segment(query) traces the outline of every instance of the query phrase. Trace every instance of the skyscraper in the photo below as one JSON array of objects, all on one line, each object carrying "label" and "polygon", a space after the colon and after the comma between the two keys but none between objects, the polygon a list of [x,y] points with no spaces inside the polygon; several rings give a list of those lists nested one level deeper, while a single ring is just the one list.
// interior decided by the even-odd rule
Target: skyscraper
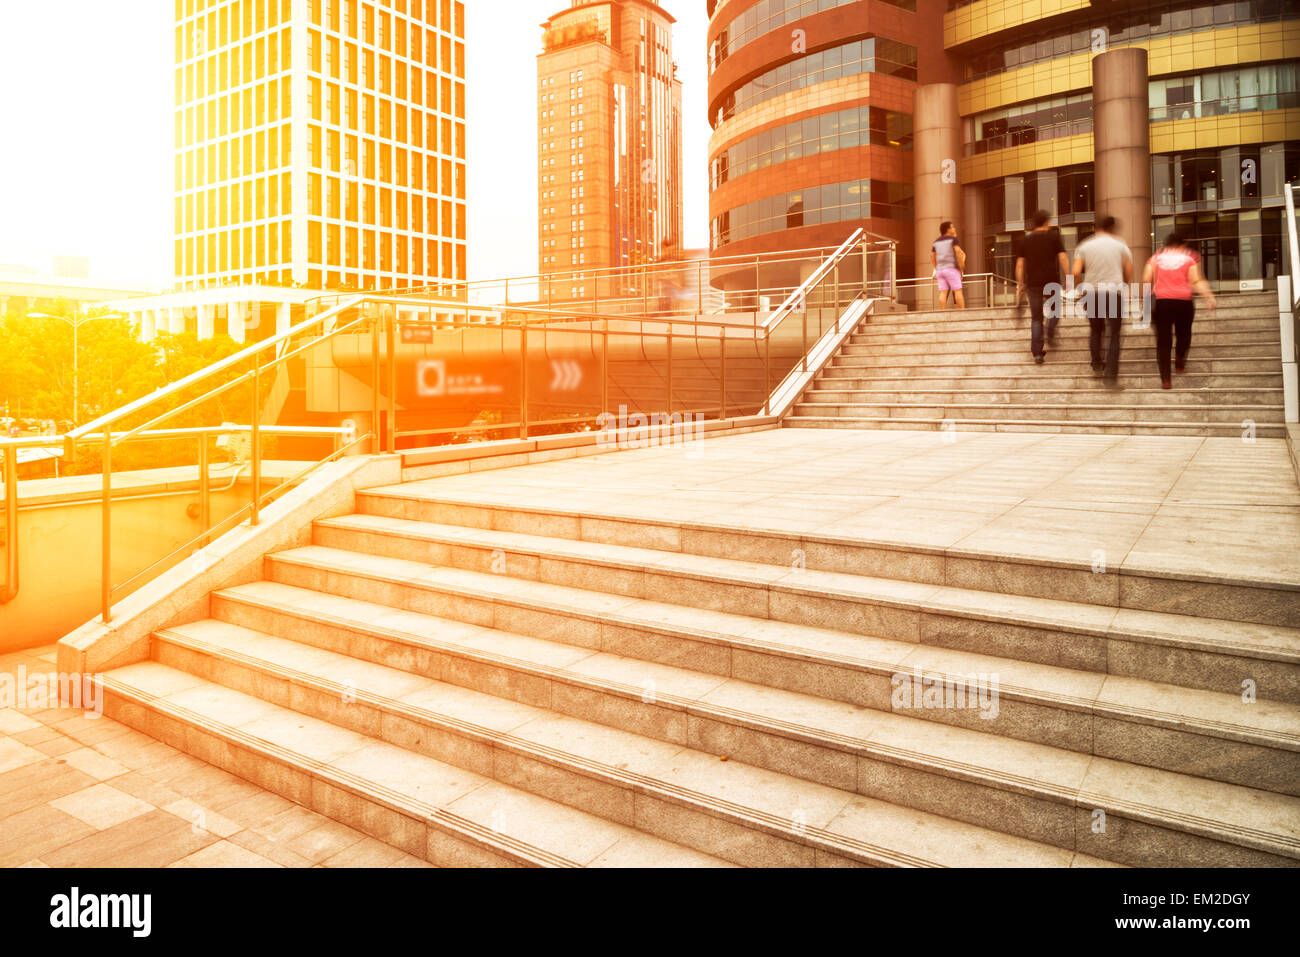
[{"label": "skyscraper", "polygon": [[466,273],[465,136],[465,9],[460,0],[175,0],[175,141],[174,272],[177,289],[199,290],[228,285],[382,288],[464,281]]},{"label": "skyscraper", "polygon": [[593,293],[579,276],[583,270],[626,269],[681,257],[683,219],[682,191],[681,88],[671,50],[673,17],[651,0],[608,0],[604,2],[573,1],[570,7],[544,22],[544,50],[538,61],[539,157],[539,273],[552,279],[548,291],[553,299],[580,299]]}]

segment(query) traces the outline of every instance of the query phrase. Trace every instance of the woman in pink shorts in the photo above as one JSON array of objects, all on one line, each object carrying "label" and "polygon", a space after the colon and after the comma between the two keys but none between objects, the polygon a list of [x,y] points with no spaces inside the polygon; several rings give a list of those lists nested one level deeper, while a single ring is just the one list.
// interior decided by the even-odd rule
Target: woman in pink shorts
[{"label": "woman in pink shorts", "polygon": [[1158,366],[1163,389],[1172,389],[1170,352],[1176,336],[1175,367],[1178,373],[1186,373],[1186,361],[1191,342],[1194,313],[1193,290],[1198,290],[1212,311],[1218,304],[1201,271],[1199,255],[1175,233],[1168,236],[1163,247],[1151,257],[1146,266],[1143,277],[1144,284],[1151,284],[1154,301],[1153,324],[1155,328]]}]

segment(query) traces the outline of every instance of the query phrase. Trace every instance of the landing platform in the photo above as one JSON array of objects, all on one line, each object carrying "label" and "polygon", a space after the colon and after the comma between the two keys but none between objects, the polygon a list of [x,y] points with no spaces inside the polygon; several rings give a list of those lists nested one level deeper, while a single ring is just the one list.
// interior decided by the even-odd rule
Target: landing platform
[{"label": "landing platform", "polygon": [[781,429],[428,480],[404,485],[403,492],[469,504],[625,518],[879,544],[953,555],[990,554],[1052,564],[1218,581],[1259,582],[1300,587],[1300,493],[1285,440],[1073,434],[1034,434]]}]

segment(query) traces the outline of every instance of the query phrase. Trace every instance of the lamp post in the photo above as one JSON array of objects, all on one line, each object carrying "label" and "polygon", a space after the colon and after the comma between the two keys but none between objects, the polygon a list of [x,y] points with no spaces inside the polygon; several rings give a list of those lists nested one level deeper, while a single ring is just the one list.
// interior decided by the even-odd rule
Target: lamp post
[{"label": "lamp post", "polygon": [[80,415],[79,392],[79,330],[82,325],[97,319],[119,319],[125,317],[118,313],[109,313],[102,315],[77,318],[41,313],[28,313],[27,318],[32,319],[59,320],[69,324],[73,331],[73,342],[74,404],[72,420],[74,429],[78,423]]}]

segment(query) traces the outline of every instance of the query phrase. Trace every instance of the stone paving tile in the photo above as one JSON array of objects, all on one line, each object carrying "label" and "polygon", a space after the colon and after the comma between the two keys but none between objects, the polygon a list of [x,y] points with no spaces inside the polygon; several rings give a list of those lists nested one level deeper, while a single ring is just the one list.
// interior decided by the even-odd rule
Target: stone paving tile
[{"label": "stone paving tile", "polygon": [[[343,867],[429,866],[424,862],[300,806],[106,717],[85,714],[74,709],[42,707],[31,709],[0,708],[0,867],[308,867],[321,864]],[[31,672],[52,663],[52,648],[0,656],[0,673],[14,674],[21,664]]]}]

